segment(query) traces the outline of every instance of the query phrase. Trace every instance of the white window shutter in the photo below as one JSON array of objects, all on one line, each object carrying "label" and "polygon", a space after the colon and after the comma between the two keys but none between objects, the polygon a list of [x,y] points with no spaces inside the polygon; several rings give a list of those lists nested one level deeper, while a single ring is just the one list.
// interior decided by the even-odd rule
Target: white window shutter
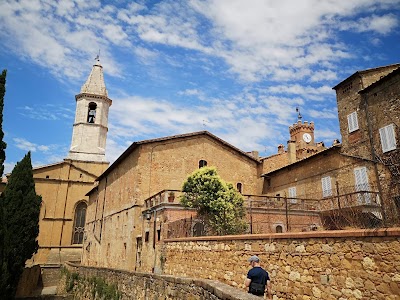
[{"label": "white window shutter", "polygon": [[[288,190],[289,199],[290,198],[296,198],[296,187],[290,187]],[[292,203],[296,203],[298,201],[295,199],[290,199],[291,204]]]},{"label": "white window shutter", "polygon": [[322,186],[323,197],[327,197],[332,196],[332,190],[331,181],[331,177],[329,176],[325,177],[324,176],[321,180]]},{"label": "white window shutter", "polygon": [[347,116],[348,124],[348,131],[351,132],[352,132],[353,126],[353,121],[352,116],[351,114]]},{"label": "white window shutter", "polygon": [[348,122],[348,127],[349,133],[350,133],[359,129],[358,121],[357,112],[353,112],[347,116]]},{"label": "white window shutter", "polygon": [[386,131],[386,127],[384,127],[379,129],[380,138],[382,147],[382,150],[384,153],[388,151],[387,148],[388,150],[387,136]]},{"label": "white window shutter", "polygon": [[383,127],[379,129],[380,137],[382,148],[383,153],[393,150],[397,148],[396,141],[394,128],[394,124],[390,124],[390,125]]},{"label": "white window shutter", "polygon": [[355,179],[355,185],[356,191],[368,191],[369,189],[368,179],[366,167],[359,167],[361,168],[356,168],[354,169]]}]

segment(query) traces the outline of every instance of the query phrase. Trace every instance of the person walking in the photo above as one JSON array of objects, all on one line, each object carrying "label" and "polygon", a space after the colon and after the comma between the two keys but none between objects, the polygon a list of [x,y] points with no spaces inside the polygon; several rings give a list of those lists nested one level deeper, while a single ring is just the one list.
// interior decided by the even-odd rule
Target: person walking
[{"label": "person walking", "polygon": [[252,268],[248,271],[246,280],[245,281],[245,286],[249,288],[248,292],[255,295],[263,297],[266,292],[268,299],[272,299],[270,278],[268,272],[263,269],[260,264],[260,259],[256,255],[249,257],[248,261]]}]

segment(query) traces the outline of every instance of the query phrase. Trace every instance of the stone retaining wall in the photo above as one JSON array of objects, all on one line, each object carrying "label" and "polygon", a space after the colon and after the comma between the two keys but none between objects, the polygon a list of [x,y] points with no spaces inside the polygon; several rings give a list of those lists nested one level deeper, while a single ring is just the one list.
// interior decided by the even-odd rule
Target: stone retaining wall
[{"label": "stone retaining wall", "polygon": [[[66,263],[66,267],[69,275],[74,274],[75,282],[73,290],[69,292],[74,294],[74,299],[166,299],[209,300],[216,300],[220,299],[229,300],[255,300],[261,298],[248,294],[241,290],[217,281],[201,279],[181,278],[175,276],[159,275],[146,273],[130,272],[121,270],[91,267],[86,267],[70,263]],[[112,296],[105,297],[94,292],[92,284],[95,280],[105,282],[108,287],[117,286],[119,296]],[[59,290],[60,295],[65,293],[65,284]],[[66,273],[64,271],[64,278],[63,282],[65,283]]]},{"label": "stone retaining wall", "polygon": [[216,280],[243,289],[245,277],[249,268],[247,260],[250,256],[256,254],[261,258],[263,266],[269,271],[272,281],[274,299],[293,299],[297,300],[326,299],[354,300],[359,299],[400,299],[400,227],[391,229],[327,231],[314,232],[212,237],[188,238],[164,240],[163,252],[164,264],[163,270],[164,274]]}]

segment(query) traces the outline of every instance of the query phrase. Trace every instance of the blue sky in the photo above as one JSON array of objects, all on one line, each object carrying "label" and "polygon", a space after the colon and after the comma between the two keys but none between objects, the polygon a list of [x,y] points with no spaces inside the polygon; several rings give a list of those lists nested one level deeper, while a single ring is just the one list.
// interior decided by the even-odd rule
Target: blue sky
[{"label": "blue sky", "polygon": [[277,144],[286,144],[289,137],[288,127],[297,121],[296,106],[299,106],[304,120],[315,122],[315,141],[323,141],[329,147],[333,140],[340,137],[335,95],[332,87],[356,71],[400,62],[400,0],[355,0],[349,1],[325,0],[258,0],[122,1],[100,1],[2,0],[0,6],[0,69],[8,69],[3,128],[8,146],[6,152],[6,173],[10,171],[28,150],[32,151],[32,159],[35,166],[57,162],[66,157],[70,146],[75,109],[75,96],[87,78],[99,50],[109,96],[113,101],[110,111],[106,156],[111,163],[134,141],[202,130],[207,130],[245,151],[258,150],[261,155],[277,154]]}]

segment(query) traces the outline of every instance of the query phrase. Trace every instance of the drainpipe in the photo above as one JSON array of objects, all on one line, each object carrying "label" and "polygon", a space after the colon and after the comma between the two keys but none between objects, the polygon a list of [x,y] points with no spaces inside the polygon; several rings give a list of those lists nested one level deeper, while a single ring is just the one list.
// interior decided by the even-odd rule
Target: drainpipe
[{"label": "drainpipe", "polygon": [[[61,258],[62,242],[64,227],[65,223],[66,207],[68,199],[68,196],[70,184],[70,177],[71,167],[71,163],[67,164],[69,165],[67,181],[67,188],[65,198],[63,213],[62,223],[61,227],[61,231],[59,243],[59,262],[61,265]],[[74,221],[75,223],[75,218],[73,218],[73,223]],[[74,227],[74,223],[73,224]]]},{"label": "drainpipe", "polygon": [[387,219],[386,221],[385,203],[382,192],[382,189],[379,177],[378,166],[378,162],[376,158],[376,154],[373,141],[372,126],[369,114],[368,107],[368,99],[366,94],[361,94],[362,100],[364,103],[365,108],[367,125],[371,151],[372,160],[374,165],[374,171],[376,178],[379,195],[380,195],[382,199],[381,203],[382,213],[383,223],[384,227],[386,227]]}]

